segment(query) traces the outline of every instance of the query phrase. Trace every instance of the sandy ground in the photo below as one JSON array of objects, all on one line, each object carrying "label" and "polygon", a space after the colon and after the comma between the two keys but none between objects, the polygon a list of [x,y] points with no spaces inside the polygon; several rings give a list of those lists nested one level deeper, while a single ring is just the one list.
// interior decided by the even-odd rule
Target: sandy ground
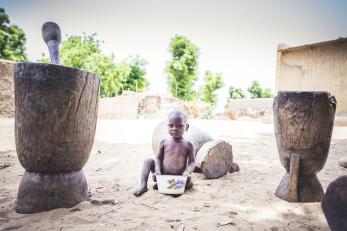
[{"label": "sandy ground", "polygon": [[[88,162],[84,168],[91,194],[91,201],[85,201],[72,208],[55,210],[29,215],[17,214],[14,209],[18,186],[24,170],[19,163],[15,152],[14,129],[14,121],[10,119],[0,119],[0,230],[272,230],[329,230],[319,203],[288,203],[277,198],[274,193],[285,171],[279,160],[272,125],[246,121],[200,120],[192,120],[190,123],[209,131],[215,139],[225,140],[233,145],[234,159],[240,165],[241,171],[215,180],[205,180],[201,174],[193,173],[194,188],[177,198],[161,194],[151,189],[138,199],[131,194],[139,182],[139,176],[143,160],[151,155],[151,135],[159,120],[99,120],[93,149]],[[328,160],[324,168],[318,175],[324,189],[333,180],[347,171],[337,165],[337,160],[347,153],[347,127],[335,127]],[[112,199],[115,203],[102,203]],[[101,203],[91,203],[92,199]],[[154,184],[150,181],[149,188]]]}]

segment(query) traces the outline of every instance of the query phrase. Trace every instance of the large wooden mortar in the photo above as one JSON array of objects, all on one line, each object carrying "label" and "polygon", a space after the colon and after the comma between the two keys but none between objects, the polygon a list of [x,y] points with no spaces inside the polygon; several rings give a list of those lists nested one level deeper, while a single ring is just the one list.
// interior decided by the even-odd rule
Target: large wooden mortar
[{"label": "large wooden mortar", "polygon": [[15,127],[16,147],[19,160],[21,164],[26,170],[19,188],[16,206],[16,211],[20,213],[32,213],[62,207],[71,207],[82,201],[87,199],[88,194],[86,180],[82,168],[88,160],[93,143],[96,126],[98,107],[99,77],[94,74],[77,69],[53,64],[33,63],[19,63],[15,65],[14,74],[15,96]]},{"label": "large wooden mortar", "polygon": [[328,156],[335,115],[336,105],[335,97],[326,92],[302,92],[280,91],[274,100],[273,109],[275,135],[280,159],[282,164],[285,168],[286,172],[282,180],[275,193],[276,196],[290,202],[320,202],[324,194],[323,189],[316,175],[323,167]]}]

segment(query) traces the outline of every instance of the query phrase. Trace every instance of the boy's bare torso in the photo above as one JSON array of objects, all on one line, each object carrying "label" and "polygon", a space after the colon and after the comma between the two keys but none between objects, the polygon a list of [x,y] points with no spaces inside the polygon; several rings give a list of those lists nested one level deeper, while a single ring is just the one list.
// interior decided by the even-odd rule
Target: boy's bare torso
[{"label": "boy's bare torso", "polygon": [[182,175],[186,169],[187,165],[187,160],[189,153],[191,144],[187,141],[182,138],[182,139],[177,140],[172,138],[164,139],[161,143],[161,149],[158,158],[162,160],[161,163],[161,173],[167,175]]}]

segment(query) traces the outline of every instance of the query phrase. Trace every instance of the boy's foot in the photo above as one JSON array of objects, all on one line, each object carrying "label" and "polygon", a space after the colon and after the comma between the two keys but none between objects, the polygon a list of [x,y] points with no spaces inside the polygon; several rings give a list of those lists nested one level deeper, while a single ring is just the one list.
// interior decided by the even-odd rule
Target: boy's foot
[{"label": "boy's foot", "polygon": [[154,191],[155,190],[158,190],[158,186],[156,182],[153,186]]},{"label": "boy's foot", "polygon": [[137,196],[137,197],[142,195],[144,193],[148,191],[148,190],[147,186],[143,186],[137,189],[137,190],[133,192],[133,195]]},{"label": "boy's foot", "polygon": [[192,188],[193,187],[193,183],[190,179],[188,182],[187,180],[186,189],[187,190],[188,190]]}]

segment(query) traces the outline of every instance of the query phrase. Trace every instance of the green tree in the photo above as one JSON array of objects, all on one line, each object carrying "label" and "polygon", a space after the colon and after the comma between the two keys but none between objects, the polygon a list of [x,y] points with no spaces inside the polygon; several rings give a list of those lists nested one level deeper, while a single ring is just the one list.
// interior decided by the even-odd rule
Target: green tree
[{"label": "green tree", "polygon": [[24,31],[16,25],[10,25],[9,16],[5,12],[4,8],[0,8],[0,58],[20,62],[27,60],[27,55],[25,52],[25,44],[26,40]]},{"label": "green tree", "polygon": [[91,66],[90,62],[93,62],[93,58],[102,54],[100,47],[100,41],[96,38],[96,34],[89,35],[83,34],[83,36],[69,36],[66,40],[62,42],[60,50],[60,59],[62,64],[68,66],[74,67],[86,70],[86,66],[90,67]]},{"label": "green tree", "polygon": [[273,96],[270,88],[265,88],[262,93],[262,98],[272,98]]},{"label": "green tree", "polygon": [[247,89],[251,96],[251,98],[261,98],[262,94],[262,90],[258,81],[254,80],[256,81],[252,81],[251,86]]},{"label": "green tree", "polygon": [[241,88],[233,87],[235,86],[230,86],[229,89],[229,98],[232,99],[239,99],[246,98],[245,94],[242,90]]},{"label": "green tree", "polygon": [[128,89],[132,91],[142,92],[144,88],[148,86],[150,84],[149,83],[145,76],[146,76],[146,72],[145,65],[146,67],[147,63],[145,60],[138,56],[135,57],[130,59],[128,63],[128,73],[124,79],[122,83],[124,89]]},{"label": "green tree", "polygon": [[111,97],[116,95],[121,92],[121,85],[120,83],[124,77],[123,71],[121,71],[119,66],[117,66],[113,59],[113,57],[109,57],[105,55],[95,53],[90,56],[86,60],[82,69],[95,73],[101,78],[100,91],[100,97]]},{"label": "green tree", "polygon": [[219,73],[215,73],[214,75],[211,71],[205,71],[204,76],[204,83],[202,97],[202,101],[209,103],[212,105],[216,105],[218,99],[216,93],[215,94],[216,91],[224,86],[224,83],[222,77],[223,76]]},{"label": "green tree", "polygon": [[[89,35],[83,34],[83,36],[70,36],[62,42],[60,51],[61,63],[62,65],[79,68],[91,72],[95,73],[101,78],[100,93],[101,97],[111,97],[122,93],[123,89],[136,90],[136,84],[139,92],[140,91],[149,84],[146,78],[146,71],[145,69],[146,61],[138,56],[132,59],[128,62],[124,61],[119,63],[115,63],[114,56],[108,56],[102,53],[100,46],[101,42],[96,38],[96,34]],[[43,54],[43,58],[37,61],[46,62],[50,62]]]},{"label": "green tree", "polygon": [[272,97],[271,89],[269,88],[267,88],[263,90],[260,85],[258,81],[252,81],[251,86],[247,89],[251,95],[251,98],[268,98]]},{"label": "green tree", "polygon": [[184,100],[193,100],[195,93],[193,89],[193,85],[197,78],[197,67],[198,63],[199,51],[198,47],[193,44],[190,40],[183,36],[176,35],[171,41],[169,47],[169,51],[171,54],[171,60],[167,64],[166,73],[167,71],[169,82],[169,87],[172,94],[177,97]]}]

